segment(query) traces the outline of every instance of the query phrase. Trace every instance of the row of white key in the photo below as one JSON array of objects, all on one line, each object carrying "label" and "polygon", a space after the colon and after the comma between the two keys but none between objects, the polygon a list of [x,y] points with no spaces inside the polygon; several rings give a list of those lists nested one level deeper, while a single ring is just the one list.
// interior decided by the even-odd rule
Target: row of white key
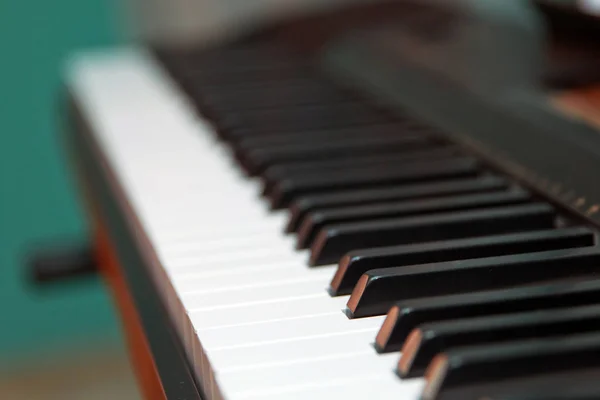
[{"label": "row of white key", "polygon": [[[78,64],[78,92],[97,124],[99,138],[151,243],[170,282],[161,284],[175,311],[180,333],[207,397],[233,399],[363,398],[367,395],[375,398],[416,399],[422,386],[422,380],[401,381],[393,373],[399,354],[378,355],[371,346],[384,317],[349,320],[343,312],[348,297],[331,298],[325,290],[333,274],[335,265],[312,269],[306,266],[307,253],[293,250],[293,241],[282,234],[285,217],[282,213],[270,213],[258,195],[260,188],[257,182],[247,180],[234,168],[227,151],[214,141],[208,125],[197,117],[163,72],[142,52],[132,50]],[[121,107],[128,112],[115,112],[114,107]]]}]

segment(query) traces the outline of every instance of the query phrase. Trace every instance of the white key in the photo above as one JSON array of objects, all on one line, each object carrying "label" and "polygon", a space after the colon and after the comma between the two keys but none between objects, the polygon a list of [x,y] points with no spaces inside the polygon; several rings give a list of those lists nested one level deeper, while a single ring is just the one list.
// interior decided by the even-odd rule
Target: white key
[{"label": "white key", "polygon": [[272,282],[262,285],[252,285],[244,287],[233,288],[197,294],[193,293],[181,293],[182,300],[186,308],[191,311],[204,309],[225,308],[230,308],[236,305],[265,303],[303,296],[321,295],[326,297],[326,284],[321,277],[317,277],[317,281],[309,273],[304,281],[288,281]]},{"label": "white key", "polygon": [[185,267],[179,267],[175,269],[169,269],[172,273],[185,279],[186,276],[192,276],[196,277],[207,276],[214,276],[238,272],[274,269],[291,267],[292,268],[298,268],[298,260],[296,259],[281,261],[278,257],[265,260],[255,260],[251,263],[232,262],[214,263],[211,268],[202,268],[202,266],[192,265]]},{"label": "white key", "polygon": [[151,271],[167,304],[194,370],[209,399],[362,399],[366,397],[380,399],[417,399],[422,384],[421,380],[401,381],[392,373],[399,354],[379,355],[371,347],[384,316],[350,320],[342,313],[348,297],[331,298],[325,290],[336,267],[310,268],[306,266],[307,252],[295,252],[293,238],[281,234],[289,215],[284,212],[270,212],[266,203],[259,198],[262,184],[245,178],[234,165],[230,152],[213,138],[211,124],[198,117],[186,99],[146,54],[135,49],[82,58],[71,70],[73,92],[93,129],[100,147],[126,199],[151,246],[145,249]]},{"label": "white key", "polygon": [[269,391],[265,391],[258,393],[250,393],[234,394],[227,398],[238,400],[253,400],[257,399],[266,400],[277,400],[281,399],[292,400],[331,400],[332,398],[347,399],[383,399],[387,398],[398,399],[417,399],[422,389],[424,383],[420,380],[403,381],[392,379],[386,375],[380,376],[371,376],[359,380],[351,379],[346,381],[326,382],[317,382],[300,387],[290,388],[275,388]]},{"label": "white key", "polygon": [[264,343],[282,341],[291,342],[299,338],[312,336],[336,334],[367,329],[377,330],[383,321],[384,316],[349,321],[342,312],[330,315],[302,317],[290,320],[289,319],[271,322],[261,323],[238,327],[225,328],[216,330],[203,330],[200,324],[194,323],[197,333],[201,338],[202,345],[208,353],[216,349],[232,347],[240,347]]},{"label": "white key", "polygon": [[247,263],[256,260],[263,260],[276,259],[284,262],[290,259],[294,259],[303,260],[307,257],[302,253],[294,253],[289,248],[278,246],[276,247],[266,247],[250,249],[244,249],[239,252],[225,252],[218,254],[199,255],[196,257],[171,257],[169,260],[173,268],[189,267],[195,265],[199,268],[203,266],[211,267],[215,263],[222,263],[226,262],[231,263]]},{"label": "white key", "polygon": [[303,382],[309,382],[315,384],[322,382],[348,381],[361,378],[376,377],[382,374],[388,374],[394,376],[394,365],[398,358],[398,354],[387,354],[376,357],[371,353],[366,351],[362,353],[350,353],[330,358],[325,356],[319,359],[289,363],[284,366],[277,365],[260,368],[251,368],[234,371],[218,373],[216,378],[225,387],[232,387],[235,392],[243,395],[260,393],[274,388],[297,387]]},{"label": "white key", "polygon": [[347,301],[347,297],[330,299],[340,309],[335,311],[323,311],[322,293],[303,295],[281,299],[266,300],[261,302],[245,303],[237,303],[228,307],[219,306],[210,308],[201,306],[196,309],[188,309],[190,319],[197,321],[201,321],[201,326],[205,329],[216,329],[226,327],[236,327],[272,321],[296,318],[304,316],[329,315],[340,313],[345,306]]},{"label": "white key", "polygon": [[286,363],[328,356],[342,355],[357,350],[373,352],[372,344],[375,336],[372,328],[366,328],[357,331],[326,335],[305,337],[294,341],[291,346],[289,341],[268,343],[267,344],[223,349],[210,352],[211,362],[219,366],[219,371],[231,371],[240,369],[253,368],[257,366],[264,366],[285,365]]},{"label": "white key", "polygon": [[317,280],[323,283],[322,287],[325,288],[335,270],[335,267],[323,268],[316,268],[312,271],[306,271],[306,268],[292,267],[290,262],[287,268],[280,268],[275,270],[239,272],[233,275],[217,276],[212,278],[204,276],[196,277],[191,274],[185,274],[181,277],[173,273],[173,280],[179,291],[185,294],[190,293],[198,294],[206,291],[225,290],[226,288],[249,287],[268,284],[272,282],[276,285],[281,282],[303,282],[307,280]]},{"label": "white key", "polygon": [[[232,251],[250,249],[267,245],[272,245],[273,240],[270,235],[268,238],[263,235],[248,235],[248,236],[229,238],[227,237],[210,240],[210,239],[200,243],[196,242],[179,242],[169,246],[164,250],[164,254],[183,255],[188,255],[191,253],[202,253],[206,251],[214,252],[219,251],[228,250]],[[279,236],[279,241],[281,246],[293,246],[293,237]]]}]

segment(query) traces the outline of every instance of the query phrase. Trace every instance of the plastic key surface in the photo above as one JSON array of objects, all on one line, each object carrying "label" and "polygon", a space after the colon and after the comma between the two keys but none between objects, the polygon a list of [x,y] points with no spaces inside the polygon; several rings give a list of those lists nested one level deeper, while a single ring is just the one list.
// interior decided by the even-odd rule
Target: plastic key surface
[{"label": "plastic key surface", "polygon": [[402,301],[396,304],[389,310],[385,320],[376,337],[375,346],[379,352],[399,351],[402,347],[411,331],[422,324],[460,318],[486,316],[537,310],[559,309],[585,305],[600,304],[600,280],[587,280],[583,279],[574,281],[570,279],[549,284],[528,285],[520,287],[463,294],[432,297]]},{"label": "plastic key surface", "polygon": [[527,203],[533,200],[531,195],[521,190],[513,190],[511,191],[451,196],[440,199],[433,199],[409,201],[401,201],[349,207],[343,207],[309,213],[298,232],[297,243],[297,249],[303,249],[311,246],[318,232],[333,224],[361,221],[384,220],[391,218],[406,217],[422,215],[432,215],[438,213],[474,209],[479,209]]},{"label": "plastic key surface", "polygon": [[589,247],[477,259],[427,264],[405,267],[369,271],[361,277],[348,302],[348,314],[354,317],[361,317],[385,314],[395,302],[408,299],[480,291],[567,278],[600,276],[600,248]]},{"label": "plastic key surface", "polygon": [[554,210],[546,204],[533,203],[535,204],[519,205],[476,210],[449,212],[429,215],[399,218],[392,218],[380,221],[368,221],[331,225],[322,230],[318,235],[311,248],[310,265],[321,265],[338,261],[344,254],[352,250],[364,248],[406,244],[416,244],[426,242],[531,230],[547,229],[552,227],[554,222]]},{"label": "plastic key surface", "polygon": [[330,293],[334,295],[341,295],[350,294],[352,290],[362,275],[369,270],[427,263],[505,255],[541,251],[554,250],[564,248],[592,246],[595,239],[594,234],[591,230],[581,227],[556,229],[501,235],[486,236],[466,239],[459,239],[437,242],[430,242],[422,244],[413,244],[352,251],[342,258],[330,285]]},{"label": "plastic key surface", "polygon": [[381,188],[350,190],[314,195],[301,196],[289,206],[290,216],[285,232],[294,232],[301,226],[305,217],[310,211],[345,206],[359,205],[396,200],[423,199],[470,193],[475,193],[505,189],[509,186],[504,179],[492,176],[483,176],[483,177],[451,179],[443,180],[437,182],[407,185],[393,185]]}]

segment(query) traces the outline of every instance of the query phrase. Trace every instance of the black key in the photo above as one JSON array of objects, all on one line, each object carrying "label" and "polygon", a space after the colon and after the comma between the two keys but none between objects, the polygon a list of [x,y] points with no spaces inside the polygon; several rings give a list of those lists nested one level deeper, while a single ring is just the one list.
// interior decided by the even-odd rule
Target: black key
[{"label": "black key", "polygon": [[257,65],[271,65],[274,63],[298,63],[298,58],[285,43],[267,42],[262,41],[258,43],[245,43],[211,49],[204,49],[188,51],[170,51],[160,50],[161,59],[172,60],[197,70],[238,70],[246,68],[256,68]]},{"label": "black key", "polygon": [[547,338],[535,340],[526,340],[490,346],[469,347],[453,349],[434,358],[426,373],[426,383],[422,395],[422,400],[448,399],[443,393],[454,388],[486,382],[497,382],[501,384],[512,379],[556,372],[588,368],[600,368],[600,333],[578,335],[570,335],[557,338]]},{"label": "black key", "polygon": [[199,73],[212,74],[229,74],[247,71],[257,71],[279,69],[309,67],[308,61],[300,58],[295,55],[287,49],[280,47],[271,49],[261,48],[263,49],[250,48],[213,52],[209,52],[205,51],[200,54],[189,54],[179,59],[179,64],[181,68],[186,68],[190,73],[201,74]]},{"label": "black key", "polygon": [[193,98],[197,99],[204,109],[208,109],[211,114],[243,112],[253,110],[323,104],[331,104],[357,101],[353,98],[332,87],[315,80],[308,80],[304,82],[300,80],[297,82],[279,82],[274,85],[265,85],[259,90],[250,90],[231,86],[207,96],[202,87],[198,87],[198,92]]},{"label": "black key", "polygon": [[596,400],[600,398],[600,368],[571,369],[558,372],[537,374],[532,376],[528,375],[500,382],[485,382],[445,389],[439,399],[443,400],[561,400]]},{"label": "black key", "polygon": [[315,195],[302,196],[290,206],[290,218],[286,227],[286,232],[293,232],[297,230],[308,213],[313,210],[326,209],[341,206],[357,205],[394,200],[423,199],[451,195],[483,192],[506,189],[508,185],[506,181],[500,178],[492,176],[457,179],[430,183],[387,187],[382,188],[351,190]]},{"label": "black key", "polygon": [[[342,160],[347,164],[347,168],[355,167],[352,163],[357,157],[366,155],[390,158],[395,155],[399,157],[423,149],[435,149],[435,145],[426,137],[419,135],[388,135],[384,136],[356,137],[340,140],[315,140],[300,144],[293,144],[253,149],[238,157],[244,168],[251,174],[261,173],[270,166],[285,163],[296,163],[296,174],[327,171],[327,169],[318,169],[318,165],[312,168],[298,168],[298,163],[304,163],[318,161],[332,163]],[[268,183],[282,178],[283,171],[274,174],[265,176]],[[357,166],[365,164],[357,160]],[[327,168],[327,163],[322,167]]]},{"label": "black key", "polygon": [[474,176],[480,171],[478,162],[470,158],[461,158],[448,161],[424,162],[416,162],[409,165],[405,164],[397,165],[384,168],[380,166],[342,170],[338,170],[309,174],[305,176],[289,178],[278,182],[268,194],[272,206],[276,209],[286,206],[297,196],[342,190],[365,188],[371,188],[403,183],[407,184],[451,178]]},{"label": "black key", "polygon": [[198,88],[202,87],[207,90],[216,91],[224,87],[249,83],[261,84],[269,84],[275,81],[286,81],[300,79],[307,79],[316,77],[316,74],[310,70],[306,64],[302,64],[291,60],[285,60],[275,61],[271,62],[248,64],[244,69],[233,69],[221,70],[213,69],[206,65],[201,69],[197,69],[191,68],[187,65],[180,68],[176,73],[179,78],[187,85],[194,88]]},{"label": "black key", "polygon": [[[371,140],[390,138],[391,142],[403,141],[397,137],[412,137],[419,136],[425,140],[425,135],[418,132],[410,132],[406,125],[401,123],[391,123],[389,124],[382,124],[341,128],[326,130],[314,130],[303,132],[289,132],[277,134],[257,135],[250,127],[238,128],[240,137],[230,144],[233,148],[235,157],[246,170],[251,170],[255,162],[249,158],[256,151],[276,151],[280,148],[290,148],[294,147],[303,148],[313,143],[313,151],[318,151],[319,147],[315,145],[320,143],[354,141],[367,137]],[[257,174],[257,170],[251,174]],[[266,169],[267,165],[261,168]],[[312,155],[308,151],[308,156]]]},{"label": "black key", "polygon": [[250,132],[247,134],[241,134],[242,137],[234,144],[236,152],[245,152],[253,149],[292,145],[301,146],[305,145],[314,141],[327,141],[344,140],[369,137],[408,136],[425,136],[424,129],[403,121],[399,122],[395,121],[392,123],[371,125],[324,130],[268,135],[264,136],[253,136]]},{"label": "black key", "polygon": [[556,283],[535,285],[499,290],[407,300],[396,304],[390,309],[382,326],[376,337],[375,346],[379,352],[391,352],[400,350],[411,331],[419,325],[425,323],[450,319],[493,315],[542,309],[556,309],[600,303],[600,280],[578,281],[567,280]]},{"label": "black key", "polygon": [[430,144],[425,149],[407,149],[411,146],[395,146],[391,140],[389,145],[384,145],[379,149],[368,146],[360,147],[334,154],[324,160],[316,159],[301,162],[279,163],[266,169],[261,175],[264,182],[264,193],[269,192],[274,184],[279,180],[295,176],[323,171],[344,170],[349,168],[379,166],[390,166],[398,164],[425,161],[431,162],[455,158],[460,154],[455,146],[444,146],[434,147]]},{"label": "black key", "polygon": [[430,215],[389,219],[380,221],[370,221],[331,225],[319,233],[311,249],[310,265],[320,265],[338,262],[341,257],[349,251],[365,248],[418,243],[497,234],[521,231],[547,229],[552,227],[554,222],[554,210],[546,204],[539,204],[510,206],[479,210],[473,210],[442,213]]},{"label": "black key", "polygon": [[254,134],[263,134],[271,132],[283,133],[288,132],[299,132],[309,130],[340,128],[361,125],[374,125],[392,121],[383,114],[361,104],[336,104],[338,105],[306,106],[280,109],[260,110],[242,113],[228,113],[216,122],[225,131],[224,136],[232,139],[246,131],[234,130],[239,127],[251,127]]},{"label": "black key", "polygon": [[600,332],[600,305],[588,306],[558,310],[546,310],[491,316],[461,319],[423,324],[417,328],[411,333],[402,349],[402,355],[398,364],[398,373],[402,378],[421,376],[433,358],[438,354],[458,347],[491,345],[509,341],[562,336],[572,334],[591,332]]},{"label": "black key", "polygon": [[387,312],[394,302],[409,299],[479,291],[575,277],[592,276],[600,272],[600,248],[594,247],[569,249],[458,261],[427,264],[414,266],[368,271],[358,282],[347,304],[349,316],[356,317],[381,315]]},{"label": "black key", "polygon": [[360,277],[369,270],[455,260],[462,259],[479,258],[578,247],[590,246],[594,244],[595,238],[593,232],[586,228],[577,227],[575,228],[555,229],[540,231],[491,236],[427,243],[416,245],[405,245],[352,251],[343,257],[333,278],[329,290],[332,295],[341,295],[350,294]]},{"label": "black key", "polygon": [[516,189],[514,190],[479,194],[470,194],[433,199],[379,203],[370,205],[352,206],[312,212],[308,214],[298,232],[297,243],[297,249],[303,249],[311,246],[317,234],[328,226],[335,224],[362,221],[370,221],[421,215],[433,215],[439,213],[454,211],[486,208],[526,203],[532,201],[532,195],[522,190]]},{"label": "black key", "polygon": [[[304,76],[299,76],[284,80],[262,81],[256,81],[256,80],[244,82],[223,82],[216,86],[207,86],[203,84],[190,84],[186,91],[194,98],[198,100],[202,104],[219,104],[221,99],[226,100],[230,97],[234,97],[233,93],[254,93],[255,96],[260,96],[264,93],[269,97],[287,86],[303,86],[328,85],[314,76],[306,75]],[[245,99],[244,96],[240,101]]]},{"label": "black key", "polygon": [[[479,385],[473,385],[459,393],[453,398],[462,399],[516,400],[600,400],[600,368],[588,368],[586,369],[577,369],[548,374],[544,374],[514,379],[499,385],[495,383]],[[447,390],[444,394],[449,394]]]},{"label": "black key", "polygon": [[[557,390],[549,391],[550,390],[538,391],[534,391],[532,394],[506,397],[502,397],[502,400],[596,400],[600,399],[600,387],[595,386],[591,388],[563,387]],[[494,397],[491,397],[487,396],[480,399],[494,400],[498,398]],[[597,379],[600,379],[598,375]]]},{"label": "black key", "polygon": [[428,143],[426,147],[422,149],[408,149],[404,148],[371,152],[368,148],[361,152],[355,155],[343,153],[339,155],[323,159],[311,159],[299,161],[285,162],[279,162],[265,170],[261,177],[262,179],[272,181],[290,176],[294,176],[314,172],[319,172],[338,169],[352,168],[359,165],[364,166],[383,164],[388,164],[427,161],[433,161],[444,160],[450,158],[456,158],[461,156],[461,152],[456,146],[446,145],[442,145],[435,143]]},{"label": "black key", "polygon": [[[323,96],[336,95],[337,100],[341,94],[346,99],[350,98],[350,95],[328,82],[316,76],[308,76],[301,78],[283,81],[265,82],[250,81],[233,85],[226,85],[219,88],[219,90],[209,90],[209,95],[205,96],[202,92],[198,94],[212,104],[228,104],[235,105],[235,103],[242,107],[249,105],[253,101],[260,101],[262,97],[271,99],[285,95],[300,97],[308,97],[317,98]],[[237,111],[233,108],[226,111]]]}]

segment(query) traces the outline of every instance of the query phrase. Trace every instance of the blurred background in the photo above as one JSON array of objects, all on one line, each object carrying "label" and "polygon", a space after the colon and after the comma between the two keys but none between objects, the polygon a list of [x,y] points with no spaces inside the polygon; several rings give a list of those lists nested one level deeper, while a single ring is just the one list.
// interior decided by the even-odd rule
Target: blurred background
[{"label": "blurred background", "polygon": [[0,144],[0,399],[139,399],[128,361],[115,310],[105,287],[97,277],[75,279],[65,283],[36,287],[27,279],[26,258],[31,248],[50,239],[77,239],[85,237],[87,229],[60,144],[62,90],[60,72],[66,56],[77,49],[113,45],[122,39],[114,4],[108,0],[64,0],[31,2],[15,0],[0,0]]}]

